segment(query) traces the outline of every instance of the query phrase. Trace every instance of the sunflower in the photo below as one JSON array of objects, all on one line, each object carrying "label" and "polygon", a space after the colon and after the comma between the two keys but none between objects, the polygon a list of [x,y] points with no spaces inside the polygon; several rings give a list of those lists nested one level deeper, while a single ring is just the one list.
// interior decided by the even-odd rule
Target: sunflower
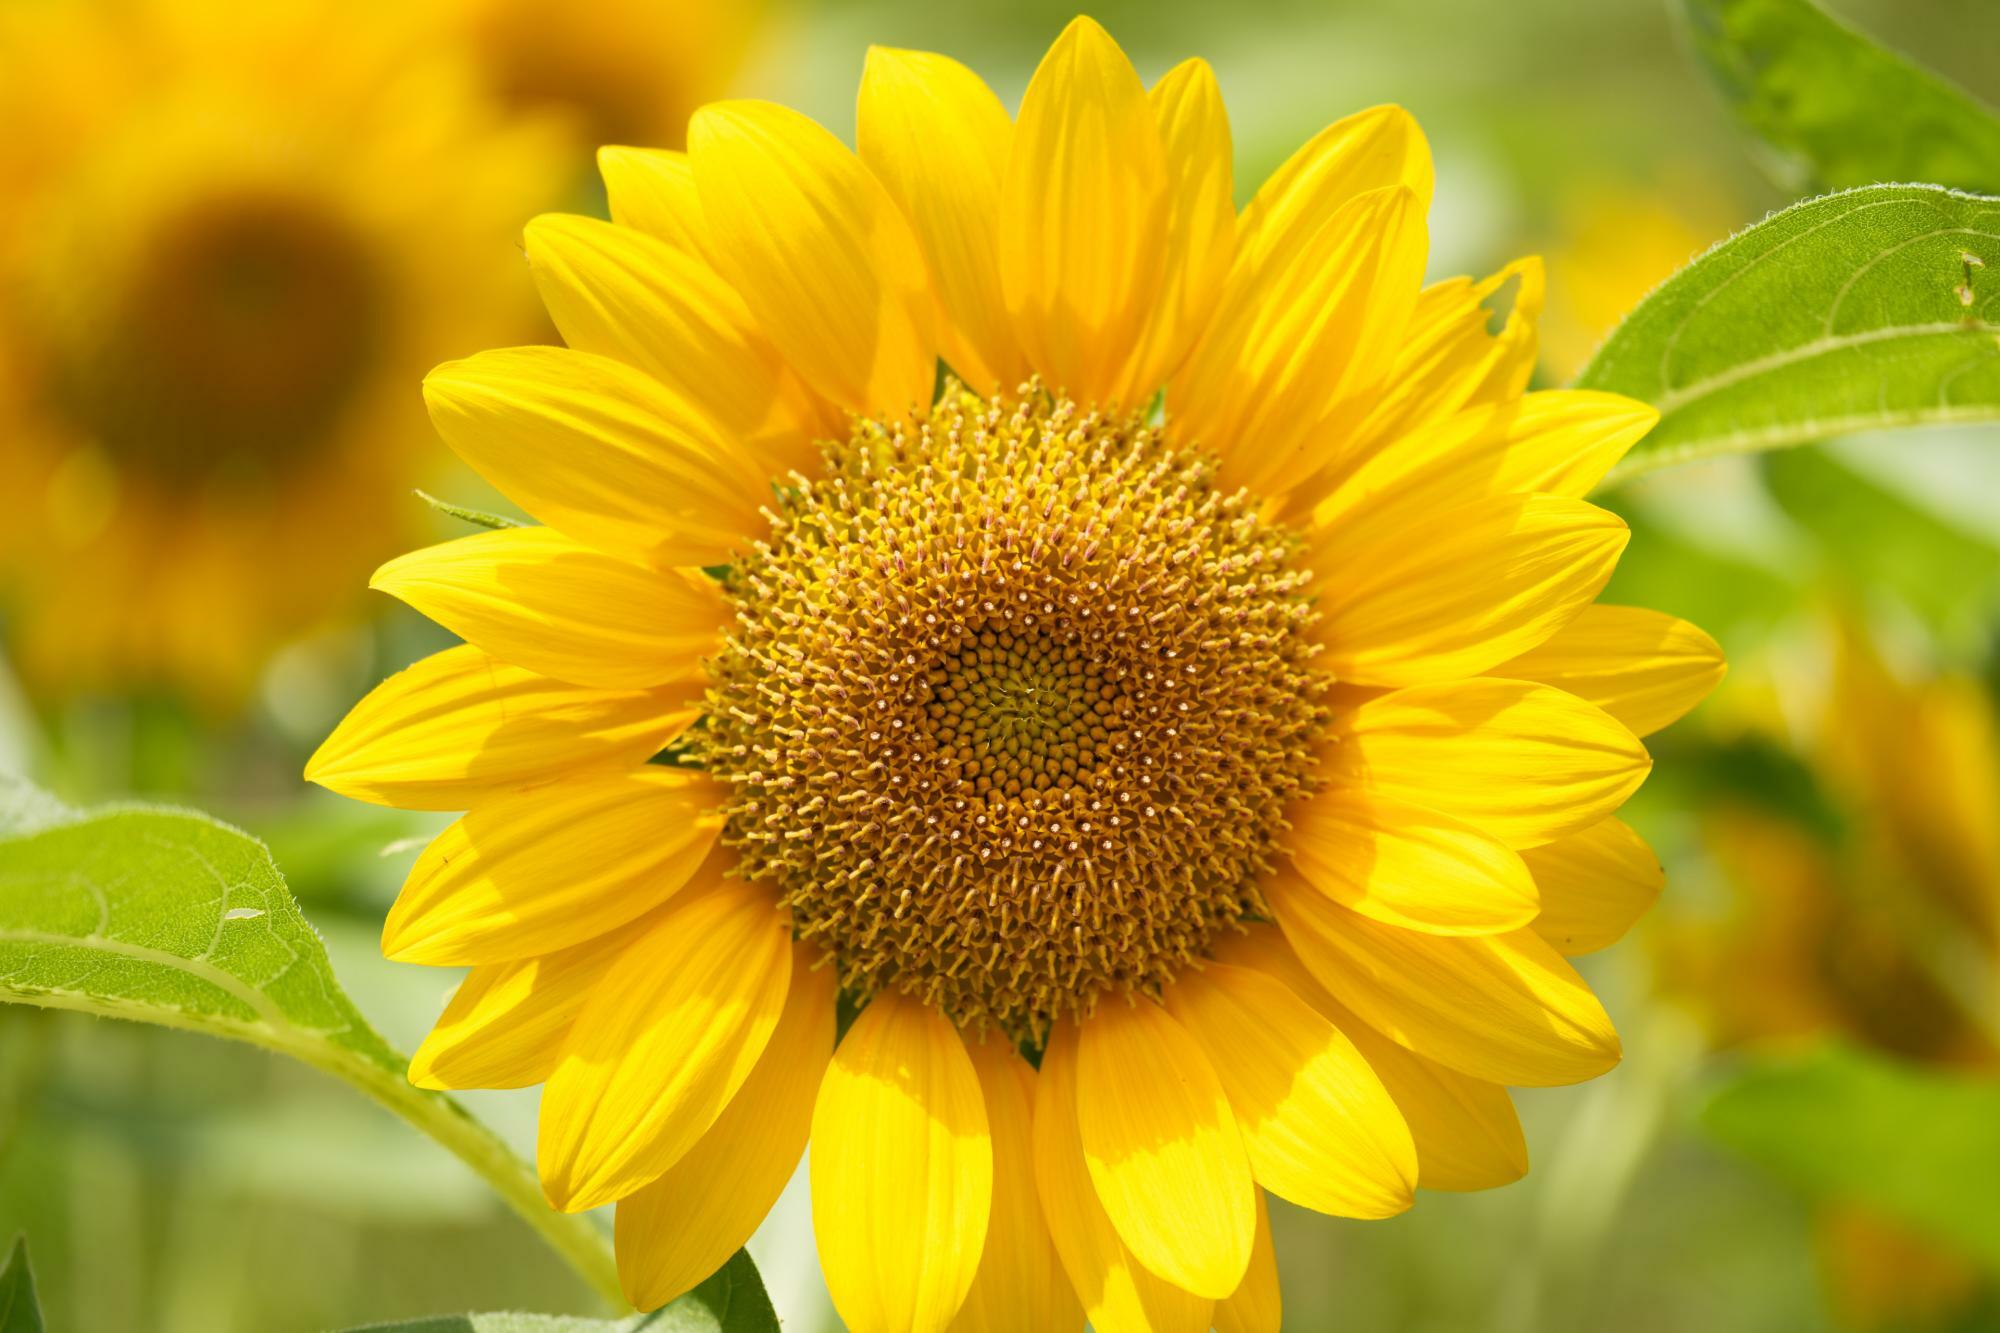
[{"label": "sunflower", "polygon": [[1741,223],[1741,213],[1704,173],[1666,168],[1666,180],[1645,188],[1605,181],[1588,184],[1569,193],[1556,210],[1548,256],[1552,295],[1540,324],[1543,369],[1560,383],[1579,374],[1620,319],[1654,288]]},{"label": "sunflower", "polygon": [[690,114],[702,103],[722,93],[743,58],[768,6],[759,0],[456,0],[451,7],[455,26],[474,53],[494,90],[509,104],[527,110],[556,112],[571,119],[591,143],[638,143],[680,146]]},{"label": "sunflower", "polygon": [[[1824,1039],[1845,1041],[1894,1059],[1992,1077],[2000,1063],[2000,827],[2000,724],[1986,682],[1962,675],[1903,680],[1888,670],[1861,624],[1847,618],[1833,626],[1828,696],[1799,753],[1811,777],[1789,787],[1819,798],[1783,812],[1731,803],[1704,813],[1704,840],[1725,883],[1723,910],[1705,917],[1678,911],[1655,932],[1664,992],[1701,1021],[1716,1048],[1776,1048]],[[1953,1328],[1988,1287],[1972,1258],[1892,1217],[1852,1202],[1820,1202],[1814,1216],[1822,1280],[1846,1324],[1865,1329]]]},{"label": "sunflower", "polygon": [[1422,287],[1431,158],[1408,114],[1365,110],[1314,137],[1237,213],[1226,116],[1210,68],[1190,60],[1147,89],[1103,28],[1078,18],[1043,59],[1014,118],[968,68],[938,55],[874,49],[861,83],[858,155],[794,111],[754,101],[704,106],[682,153],[611,150],[602,159],[614,222],[544,217],[527,228],[527,257],[568,347],[493,351],[435,370],[426,396],[448,443],[546,525],[491,531],[392,560],[374,581],[468,640],[385,681],[324,742],[307,776],[361,800],[468,812],[421,855],[384,928],[390,957],[473,969],[411,1067],[427,1087],[544,1085],[537,1164],[552,1204],[573,1211],[616,1201],[619,1262],[630,1300],[651,1308],[700,1281],[749,1236],[807,1147],[821,1266],[852,1329],[1272,1329],[1280,1309],[1263,1192],[1327,1213],[1374,1219],[1408,1208],[1415,1185],[1466,1190],[1516,1179],[1527,1161],[1506,1085],[1575,1083],[1617,1062],[1612,1025],[1565,957],[1613,940],[1657,891],[1658,865],[1614,812],[1649,770],[1638,737],[1691,708],[1722,670],[1712,641],[1665,615],[1591,605],[1627,538],[1619,520],[1579,498],[1655,419],[1646,406],[1597,393],[1522,393],[1534,357],[1535,264]]},{"label": "sunflower", "polygon": [[238,701],[272,646],[355,599],[364,572],[416,535],[387,502],[408,484],[424,423],[404,386],[435,361],[533,328],[532,296],[507,239],[524,213],[551,200],[562,144],[547,128],[507,119],[473,91],[470,66],[427,53],[423,32],[386,5],[284,0],[252,7],[145,1],[8,7],[0,27],[0,353],[1,574],[19,665],[45,694],[136,685],[173,687],[216,705]]}]

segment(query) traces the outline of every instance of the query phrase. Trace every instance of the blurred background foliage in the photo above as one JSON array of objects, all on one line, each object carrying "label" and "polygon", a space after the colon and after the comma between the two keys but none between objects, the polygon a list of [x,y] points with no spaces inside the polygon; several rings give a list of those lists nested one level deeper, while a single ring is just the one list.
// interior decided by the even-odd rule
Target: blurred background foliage
[{"label": "blurred background foliage", "polygon": [[[23,772],[76,804],[140,794],[206,807],[266,838],[361,1008],[407,1049],[442,1007],[450,977],[381,961],[374,936],[401,875],[439,820],[358,806],[301,787],[303,755],[369,683],[441,643],[440,632],[362,587],[374,561],[460,529],[410,490],[497,505],[429,436],[415,384],[432,362],[497,342],[547,340],[509,238],[535,209],[602,210],[587,150],[604,138],[672,145],[691,105],[726,91],[789,101],[851,138],[854,89],[869,42],[938,49],[973,64],[1011,102],[1072,6],[1027,2],[499,0],[281,5],[297,24],[275,39],[208,0],[0,0],[0,354],[0,608],[11,666],[0,674],[0,771]],[[1663,903],[1624,945],[1584,962],[1625,1034],[1626,1064],[1587,1087],[1520,1094],[1535,1168],[1524,1183],[1488,1195],[1431,1195],[1390,1223],[1337,1222],[1276,1205],[1289,1327],[1363,1331],[1971,1330],[2000,1328],[2000,1082],[2000,437],[1948,428],[1660,472],[1609,497],[1636,533],[1607,599],[1671,610],[1708,628],[1730,653],[1731,678],[1693,717],[1656,739],[1657,772],[1631,811],[1670,869]],[[1193,53],[1217,67],[1236,133],[1239,195],[1323,123],[1392,99],[1418,114],[1439,158],[1432,273],[1486,272],[1523,251],[1549,258],[1543,383],[1564,383],[1623,312],[1689,257],[1807,189],[1877,178],[1814,144],[1748,136],[1813,90],[1757,88],[1755,68],[1712,61],[1725,3],[1428,0],[1110,0],[1094,8],[1150,78]],[[26,1231],[53,1330],[302,1330],[467,1308],[589,1309],[582,1286],[452,1158],[322,1076],[245,1048],[70,1015],[0,1007],[0,1243]],[[258,420],[233,453],[208,442],[201,476],[174,475],[63,416],[65,377],[125,371],[90,311],[131,309],[114,265],[81,264],[47,287],[50,230],[155,182],[118,155],[216,88],[228,90],[174,144],[186,177],[292,204],[321,188],[370,189],[360,158],[403,172],[402,210],[343,195],[354,230],[335,242],[296,226],[247,259],[194,235],[194,286],[174,295],[234,335],[292,337],[316,355],[350,315],[333,306],[308,329],[256,323],[313,296],[294,270],[351,243],[387,303],[366,319],[367,410],[305,422]],[[1829,10],[1979,97],[2000,97],[2000,22],[1989,0],[1832,0]],[[791,1329],[832,1328],[796,1187],[751,1247]],[[1949,142],[1929,178],[2000,191],[1987,144]],[[209,598],[193,642],[92,637]],[[485,1093],[465,1100],[516,1144],[532,1141],[532,1093]],[[107,233],[143,258],[149,218],[188,218],[143,198]],[[189,555],[184,530],[236,524],[238,542]],[[130,411],[200,412],[139,384]],[[239,123],[283,104],[277,149]],[[193,592],[160,573],[199,568]],[[1818,124],[1854,114],[1834,97]]]}]

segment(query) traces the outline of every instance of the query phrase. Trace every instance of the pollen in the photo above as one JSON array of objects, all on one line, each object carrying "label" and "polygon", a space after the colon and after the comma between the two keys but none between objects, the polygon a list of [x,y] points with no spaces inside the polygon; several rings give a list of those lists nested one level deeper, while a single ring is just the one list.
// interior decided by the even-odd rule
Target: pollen
[{"label": "pollen", "polygon": [[1087,412],[1027,385],[1020,395],[985,401],[951,388],[928,420],[860,421],[849,439],[828,445],[822,476],[794,479],[773,508],[771,534],[729,573],[734,630],[714,661],[702,761],[727,786],[725,839],[739,850],[745,874],[776,887],[800,937],[821,945],[857,997],[893,988],[939,1006],[962,1025],[1033,1039],[1061,1014],[1088,1015],[1105,995],[1156,994],[1219,933],[1264,910],[1254,884],[1270,865],[1288,801],[1309,786],[1325,678],[1311,666],[1311,604],[1292,532],[1262,517],[1253,497],[1219,491],[1211,455],[1171,444],[1142,418]]}]

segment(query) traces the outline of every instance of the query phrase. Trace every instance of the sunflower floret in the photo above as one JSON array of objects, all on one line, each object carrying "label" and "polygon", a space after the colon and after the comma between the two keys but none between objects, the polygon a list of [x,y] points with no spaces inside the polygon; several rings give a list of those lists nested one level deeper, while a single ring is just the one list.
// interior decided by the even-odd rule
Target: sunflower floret
[{"label": "sunflower floret", "polygon": [[777,887],[801,934],[833,954],[845,985],[864,996],[891,987],[942,1007],[961,1023],[1031,1037],[1061,1013],[1087,1014],[1106,993],[1156,993],[1220,931],[1262,908],[1254,883],[1269,866],[1285,804],[1308,784],[1324,678],[1309,669],[1312,612],[1292,533],[1261,518],[1248,496],[1218,490],[1212,456],[1166,443],[1142,418],[1087,410],[1033,386],[999,400],[949,392],[928,420],[860,421],[850,439],[828,446],[825,472],[782,498],[772,534],[731,575],[734,632],[713,668],[704,762],[729,788],[727,833],[749,876]]}]

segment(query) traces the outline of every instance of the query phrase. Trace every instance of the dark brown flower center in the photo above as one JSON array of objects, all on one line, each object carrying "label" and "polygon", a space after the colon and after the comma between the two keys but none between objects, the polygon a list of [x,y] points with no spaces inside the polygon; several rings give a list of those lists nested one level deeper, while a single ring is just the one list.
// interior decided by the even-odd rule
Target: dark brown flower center
[{"label": "dark brown flower center", "polygon": [[118,461],[171,484],[192,486],[234,476],[259,477],[311,453],[333,430],[380,349],[385,285],[369,253],[347,227],[293,199],[241,196],[216,198],[174,215],[150,237],[107,303],[54,331],[51,385],[59,410]]},{"label": "dark brown flower center", "polygon": [[1219,494],[1207,455],[1173,447],[1139,419],[1096,416],[1038,398],[984,402],[951,392],[926,422],[865,423],[828,453],[826,474],[784,495],[770,539],[732,572],[736,633],[714,664],[704,761],[730,787],[728,835],[750,876],[778,887],[800,934],[827,947],[846,985],[862,994],[893,987],[936,1003],[961,1023],[1031,1036],[1059,1013],[1086,1012],[1107,992],[1157,991],[1222,929],[1260,906],[1254,883],[1271,858],[1286,803],[1308,783],[1323,679],[1310,668],[1309,605],[1290,532],[1261,518],[1248,497]]}]

